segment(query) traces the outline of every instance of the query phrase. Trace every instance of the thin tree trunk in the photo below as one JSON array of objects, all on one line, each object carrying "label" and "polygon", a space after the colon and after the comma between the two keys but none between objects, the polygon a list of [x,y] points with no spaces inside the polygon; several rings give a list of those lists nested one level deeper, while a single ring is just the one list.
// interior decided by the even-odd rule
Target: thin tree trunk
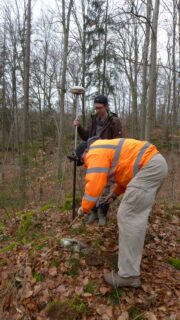
[{"label": "thin tree trunk", "polygon": [[24,206],[27,196],[27,191],[26,189],[27,185],[26,181],[27,177],[28,159],[28,149],[27,151],[28,143],[28,137],[29,127],[28,123],[29,103],[29,80],[30,58],[30,47],[31,25],[31,0],[28,0],[27,20],[27,24],[26,45],[25,49],[24,70],[24,99],[23,120],[23,127],[22,142],[21,163],[21,185],[22,205]]},{"label": "thin tree trunk", "polygon": [[158,22],[159,10],[160,0],[156,0],[155,2],[155,6],[153,16],[152,26],[151,47],[151,57],[150,76],[150,80],[148,98],[147,106],[146,125],[146,131],[145,136],[147,140],[151,141],[152,129],[153,123],[154,111],[156,107],[156,93],[157,73],[157,69],[156,71],[157,63],[157,32]]},{"label": "thin tree trunk", "polygon": [[147,15],[146,13],[147,20],[146,24],[145,39],[143,51],[143,65],[142,70],[143,68],[142,75],[142,89],[141,108],[140,113],[141,113],[140,117],[141,121],[140,132],[140,137],[142,140],[145,139],[145,131],[146,117],[146,113],[147,93],[148,84],[147,79],[147,75],[148,55],[149,47],[150,33],[150,29],[151,9],[151,4],[152,4],[151,0],[148,0],[146,5]]},{"label": "thin tree trunk", "polygon": [[103,64],[103,69],[102,86],[102,92],[103,96],[105,94],[106,86],[106,71],[107,55],[107,34],[108,30],[107,29],[108,23],[107,18],[108,20],[108,0],[106,2],[106,6],[105,23],[105,30],[104,47],[104,54],[103,61],[104,59]]},{"label": "thin tree trunk", "polygon": [[57,175],[58,179],[60,179],[62,175],[62,162],[63,140],[63,135],[64,115],[64,104],[66,88],[66,83],[67,63],[68,53],[69,33],[70,19],[73,2],[73,0],[69,1],[67,17],[66,18],[65,5],[65,0],[62,0],[62,14],[63,34],[63,38],[64,36],[63,43],[63,54],[62,58],[63,62],[62,69],[60,88],[60,107],[59,118],[58,139],[58,148],[57,171]]}]

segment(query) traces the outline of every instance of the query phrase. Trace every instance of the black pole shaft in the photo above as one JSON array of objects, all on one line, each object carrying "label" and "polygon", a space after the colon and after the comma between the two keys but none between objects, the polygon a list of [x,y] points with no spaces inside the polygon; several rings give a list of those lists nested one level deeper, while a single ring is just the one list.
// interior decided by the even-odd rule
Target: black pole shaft
[{"label": "black pole shaft", "polygon": [[76,205],[76,167],[77,169],[76,165],[76,161],[77,163],[76,159],[74,159],[74,163],[73,176],[73,196],[72,211],[72,220],[74,220],[76,215],[75,209]]}]

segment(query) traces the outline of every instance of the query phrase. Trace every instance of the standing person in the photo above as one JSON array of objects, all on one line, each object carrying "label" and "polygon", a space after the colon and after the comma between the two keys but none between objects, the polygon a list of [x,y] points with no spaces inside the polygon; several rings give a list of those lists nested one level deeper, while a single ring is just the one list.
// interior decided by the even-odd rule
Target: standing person
[{"label": "standing person", "polygon": [[[74,120],[74,124],[77,128],[78,133],[82,140],[86,141],[90,138],[94,136],[98,137],[101,139],[111,139],[118,138],[122,137],[122,128],[120,120],[115,113],[111,112],[109,108],[108,102],[108,98],[104,95],[100,95],[94,98],[94,106],[96,113],[93,115],[91,115],[91,121],[90,126],[86,129],[81,126],[79,119]],[[106,218],[108,211],[109,207],[108,203],[104,204],[104,199],[109,192],[109,187],[107,186],[102,195],[98,200],[95,207],[91,211],[88,217],[87,222],[91,224],[94,220],[99,219],[99,225],[103,227],[106,223]]]},{"label": "standing person", "polygon": [[107,200],[110,204],[119,194],[125,193],[118,209],[117,218],[119,233],[118,273],[113,273],[105,274],[105,281],[112,286],[121,287],[133,287],[135,288],[140,286],[140,267],[143,251],[144,242],[148,219],[151,210],[154,203],[157,192],[168,172],[166,161],[154,145],[145,141],[141,141],[133,139],[115,139],[111,140],[98,140],[91,144],[88,151],[86,143],[78,147],[76,151],[77,156],[81,161],[87,170],[85,179],[86,179],[85,193],[82,199],[82,206],[78,211],[79,215],[89,212],[93,206],[109,180],[114,180],[114,190],[108,195]]}]

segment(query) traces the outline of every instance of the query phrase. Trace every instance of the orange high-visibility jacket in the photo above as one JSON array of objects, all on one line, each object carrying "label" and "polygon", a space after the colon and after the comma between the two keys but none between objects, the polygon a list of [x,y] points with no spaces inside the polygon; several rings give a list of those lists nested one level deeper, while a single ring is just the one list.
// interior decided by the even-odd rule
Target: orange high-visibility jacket
[{"label": "orange high-visibility jacket", "polygon": [[86,182],[85,191],[82,201],[82,207],[84,212],[89,212],[94,206],[99,197],[102,193],[104,188],[109,180],[115,184],[114,191],[118,196],[125,191],[127,185],[141,168],[148,163],[153,156],[158,153],[157,148],[152,144],[146,141],[142,141],[131,139],[117,138],[119,139],[103,140],[98,140],[91,144],[85,160],[85,166],[87,169],[85,178]]}]

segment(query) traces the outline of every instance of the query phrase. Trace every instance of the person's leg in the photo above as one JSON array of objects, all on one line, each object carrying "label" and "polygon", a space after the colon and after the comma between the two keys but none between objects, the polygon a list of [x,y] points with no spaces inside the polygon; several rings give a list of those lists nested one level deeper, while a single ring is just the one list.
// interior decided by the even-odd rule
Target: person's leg
[{"label": "person's leg", "polygon": [[165,159],[159,154],[152,158],[149,163],[142,169],[138,173],[132,180],[127,187],[126,191],[119,207],[117,219],[119,231],[119,239],[118,274],[110,274],[105,276],[105,279],[109,284],[119,286],[126,286],[138,287],[140,284],[139,274],[140,276],[140,266],[143,250],[145,235],[147,227],[148,217],[153,205],[156,193],[167,174],[167,165]]},{"label": "person's leg", "polygon": [[96,204],[97,208],[98,206],[98,211],[99,225],[101,226],[105,226],[106,222],[106,220],[110,204],[106,203],[106,199],[110,191],[110,184],[108,184],[104,189],[102,194],[100,198],[99,198],[97,203]]},{"label": "person's leg", "polygon": [[95,206],[90,212],[87,217],[87,219],[86,223],[92,223],[96,220],[98,220],[98,208]]},{"label": "person's leg", "polygon": [[109,204],[105,203],[107,204],[103,204],[99,205],[98,209],[98,213],[99,225],[101,226],[105,226],[106,222],[106,219],[109,207]]}]

